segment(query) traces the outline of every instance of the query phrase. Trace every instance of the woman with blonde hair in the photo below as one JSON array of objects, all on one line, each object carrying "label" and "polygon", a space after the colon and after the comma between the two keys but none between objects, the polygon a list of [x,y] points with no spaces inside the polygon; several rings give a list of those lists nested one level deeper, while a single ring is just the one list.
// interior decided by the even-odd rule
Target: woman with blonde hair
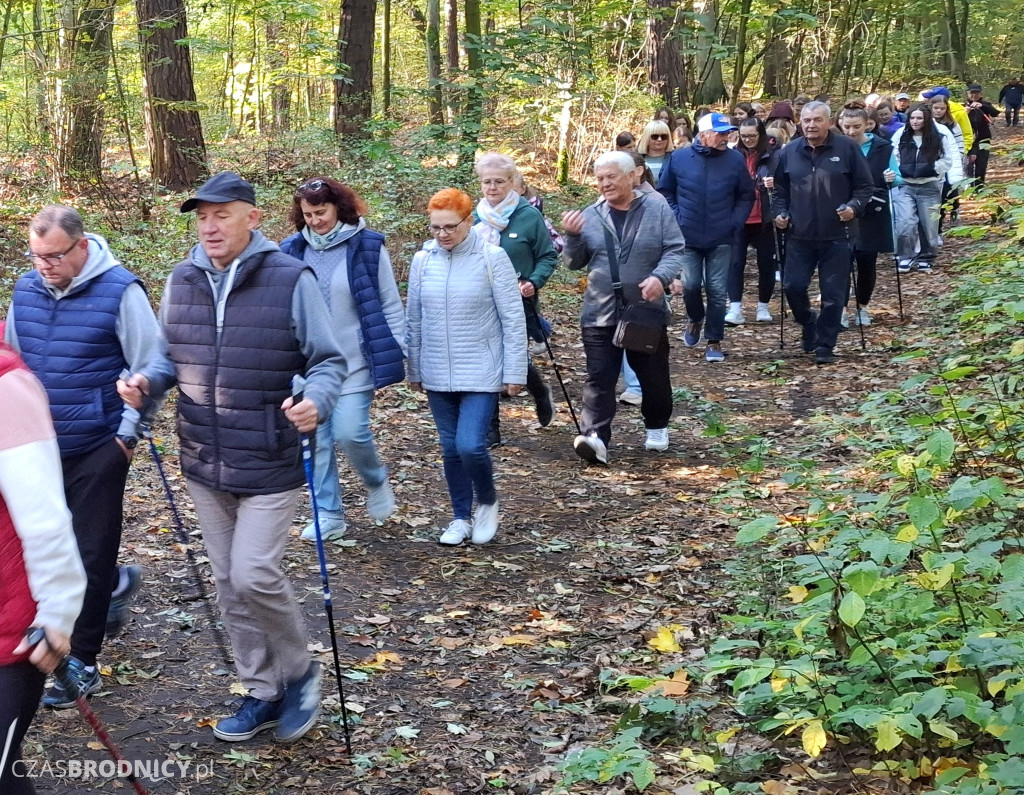
[{"label": "woman with blonde hair", "polygon": [[637,146],[637,151],[643,155],[656,183],[660,175],[662,168],[675,148],[670,128],[664,121],[654,120],[646,124]]}]

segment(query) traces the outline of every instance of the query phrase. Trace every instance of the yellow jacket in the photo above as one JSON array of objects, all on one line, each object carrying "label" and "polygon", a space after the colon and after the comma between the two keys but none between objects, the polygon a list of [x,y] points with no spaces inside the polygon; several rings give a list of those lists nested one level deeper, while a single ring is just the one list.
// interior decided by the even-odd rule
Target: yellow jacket
[{"label": "yellow jacket", "polygon": [[960,127],[963,137],[965,149],[965,154],[971,151],[974,140],[974,135],[968,113],[963,105],[951,100],[948,100],[950,114]]}]

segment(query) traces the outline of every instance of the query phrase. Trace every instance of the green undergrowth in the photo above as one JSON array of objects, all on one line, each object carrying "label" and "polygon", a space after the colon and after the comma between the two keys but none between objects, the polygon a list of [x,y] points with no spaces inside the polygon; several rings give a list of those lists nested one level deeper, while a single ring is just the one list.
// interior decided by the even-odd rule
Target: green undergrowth
[{"label": "green undergrowth", "polygon": [[[1024,337],[1024,183],[990,198],[995,223],[959,265],[950,291],[926,310],[939,324],[923,339],[906,338],[892,368],[906,376],[895,387],[867,395],[853,412],[817,416],[801,439],[802,449],[778,450],[749,467],[754,431],[726,448],[743,461],[729,490],[744,498],[734,516],[737,549],[722,590],[739,594],[713,640],[700,650],[673,627],[679,651],[661,671],[605,670],[600,679],[607,700],[617,699],[621,713],[614,738],[562,762],[563,785],[617,779],[643,791],[662,774],[674,782],[684,777],[716,795],[744,792],[796,792],[820,779],[841,779],[856,792],[885,788],[964,795],[994,795],[1024,791]],[[808,451],[828,443],[842,446],[844,465],[824,467]],[[957,234],[980,239],[979,229],[965,228]]]}]

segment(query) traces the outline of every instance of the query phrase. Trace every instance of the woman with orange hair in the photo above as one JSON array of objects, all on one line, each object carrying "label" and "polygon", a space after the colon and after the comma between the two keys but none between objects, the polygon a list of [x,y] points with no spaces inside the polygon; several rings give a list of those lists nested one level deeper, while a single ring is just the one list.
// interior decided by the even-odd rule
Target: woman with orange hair
[{"label": "woman with orange hair", "polygon": [[[444,469],[454,518],[438,539],[442,545],[457,545],[470,538],[475,545],[490,542],[498,529],[498,502],[486,437],[500,392],[515,396],[526,382],[528,356],[525,317],[516,272],[507,254],[499,247],[487,242],[473,229],[473,201],[466,193],[452,187],[435,193],[428,203],[428,228],[433,238],[413,258],[409,275],[407,307],[408,380],[415,389],[425,391],[441,442]],[[478,504],[472,513],[474,494]]]}]

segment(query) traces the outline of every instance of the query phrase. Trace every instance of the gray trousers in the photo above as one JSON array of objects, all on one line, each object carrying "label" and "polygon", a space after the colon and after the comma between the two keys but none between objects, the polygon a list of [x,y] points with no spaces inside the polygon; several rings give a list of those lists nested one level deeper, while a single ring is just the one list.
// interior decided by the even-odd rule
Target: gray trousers
[{"label": "gray trousers", "polygon": [[939,246],[939,221],[943,180],[921,184],[913,184],[905,183],[899,187],[894,203],[897,238],[897,257],[902,260],[909,260],[915,258],[915,250],[920,242],[920,253],[916,256],[918,260],[930,262],[935,259]]},{"label": "gray trousers", "polygon": [[243,685],[258,699],[272,701],[282,697],[285,684],[305,674],[311,661],[303,620],[290,583],[280,566],[302,487],[271,495],[236,495],[210,489],[188,479],[187,485],[193,501],[217,586],[217,599],[231,643],[238,672]]}]

